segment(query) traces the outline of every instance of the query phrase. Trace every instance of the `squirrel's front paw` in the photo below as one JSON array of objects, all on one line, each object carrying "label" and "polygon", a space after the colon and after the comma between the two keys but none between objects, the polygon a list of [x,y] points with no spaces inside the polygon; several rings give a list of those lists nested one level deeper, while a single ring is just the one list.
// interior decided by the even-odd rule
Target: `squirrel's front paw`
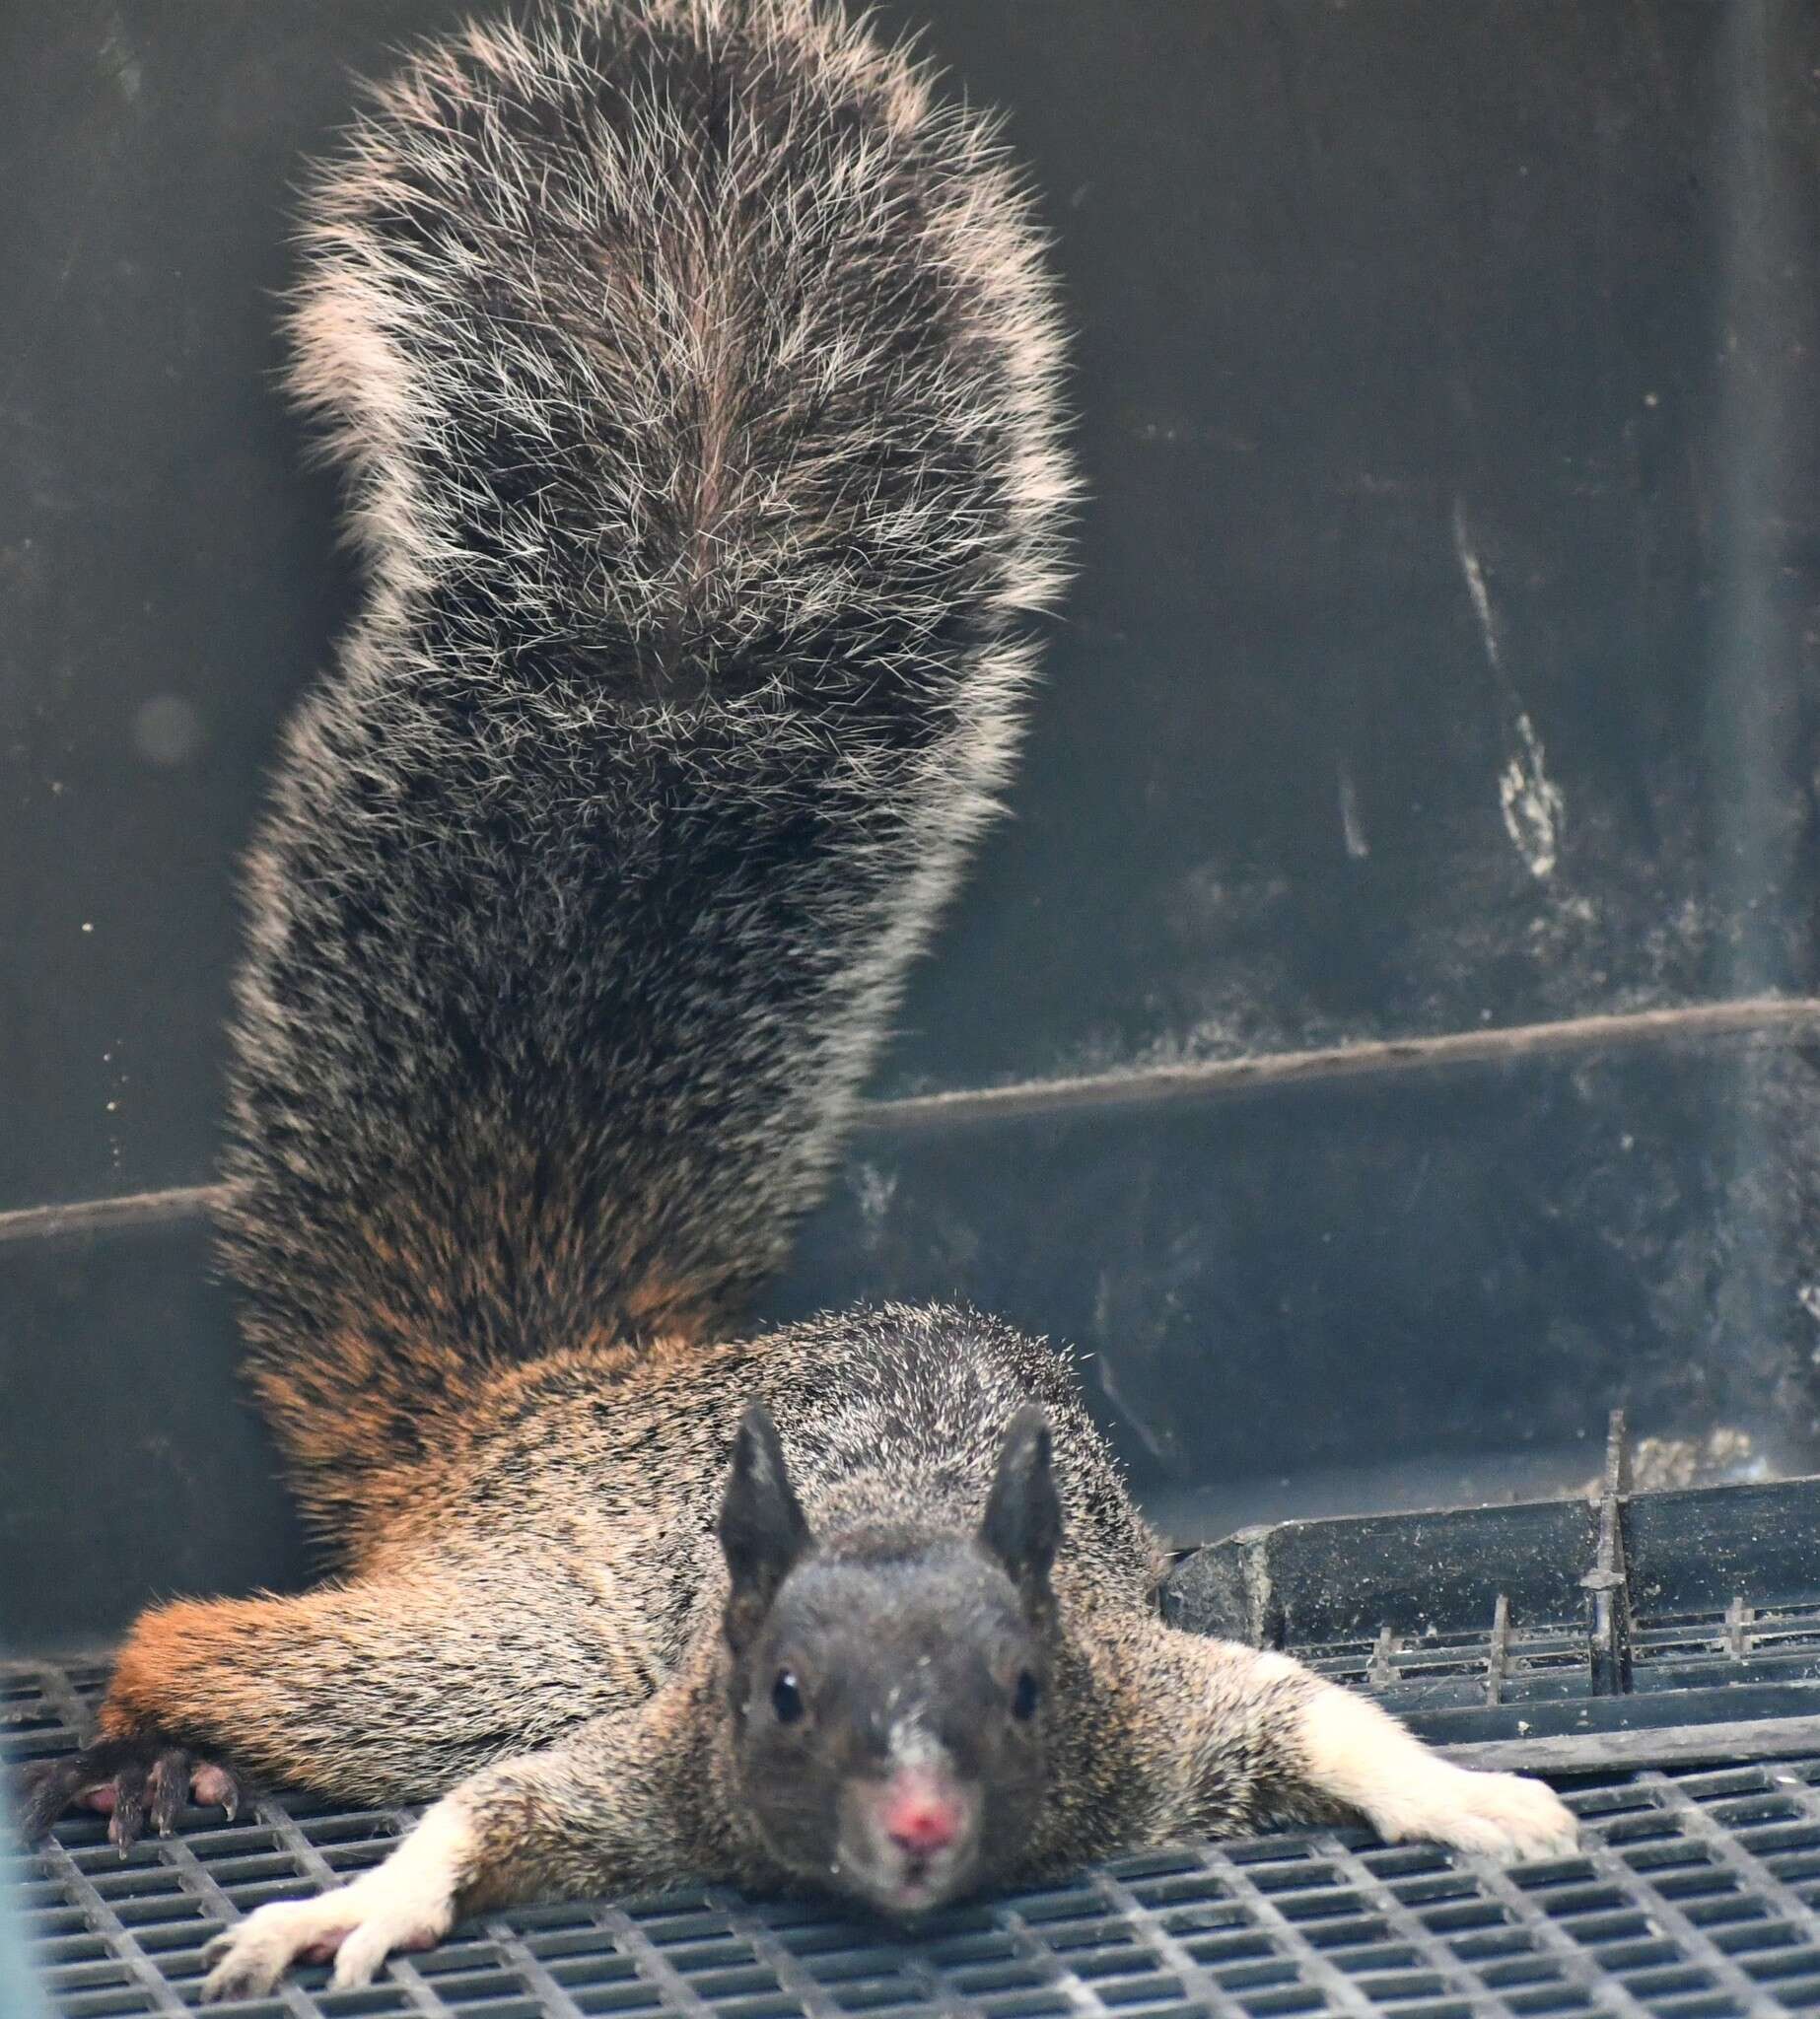
[{"label": "squirrel's front paw", "polygon": [[1423,1838],[1512,1863],[1572,1855],[1578,1843],[1578,1825],[1574,1815],[1545,1782],[1509,1774],[1472,1772],[1435,1760],[1429,1773],[1384,1801],[1371,1820],[1389,1843]]},{"label": "squirrel's front paw", "polygon": [[186,1802],[223,1808],[231,1820],[238,1814],[242,1788],[234,1773],[219,1763],[206,1760],[154,1734],[102,1739],[71,1758],[44,1763],[27,1772],[22,1822],[27,1844],[38,1841],[71,1806],[87,1807],[109,1816],[108,1836],[124,1856],[149,1822],[158,1835],[169,1835]]},{"label": "squirrel's front paw", "polygon": [[385,1862],[343,1887],[311,1899],[270,1903],[214,1940],[204,1954],[212,1969],[203,1985],[204,2001],[263,1994],[271,1989],[295,1963],[336,1961],[331,1987],[342,1990],[367,1984],[390,1953],[430,1948],[446,1934],[454,1921],[454,1873],[447,1856],[448,1828],[420,1827]]},{"label": "squirrel's front paw", "polygon": [[315,1898],[267,1904],[207,1945],[203,1958],[211,1967],[201,1991],[205,2002],[268,1993],[294,1964],[336,1960],[332,1989],[352,1988],[367,1984],[389,1954],[432,1947],[450,1927],[451,1915],[415,1911],[401,1903],[362,1896],[363,1880]]},{"label": "squirrel's front paw", "polygon": [[213,1939],[203,1951],[203,1961],[211,1966],[201,1991],[204,2002],[261,1995],[271,1990],[296,1962],[327,1961],[336,1955],[354,1925],[348,1887],[314,1899],[270,1903],[256,1910],[247,1919]]}]

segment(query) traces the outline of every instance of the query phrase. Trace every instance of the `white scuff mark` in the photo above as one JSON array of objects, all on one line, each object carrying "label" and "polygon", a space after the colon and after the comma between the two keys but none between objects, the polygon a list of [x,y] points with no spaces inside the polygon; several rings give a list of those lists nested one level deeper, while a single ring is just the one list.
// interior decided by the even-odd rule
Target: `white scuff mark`
[{"label": "white scuff mark", "polygon": [[1471,538],[1462,498],[1456,498],[1452,516],[1453,540],[1472,604],[1483,634],[1488,660],[1495,672],[1503,672],[1502,650],[1483,567]]},{"label": "white scuff mark", "polygon": [[[1154,1458],[1166,1465],[1170,1454],[1157,1433],[1122,1395],[1111,1372],[1108,1356],[1102,1353],[1095,1356],[1095,1369],[1102,1392],[1113,1408],[1134,1430]],[[1110,1308],[1112,1288],[1109,1278],[1101,1272],[1096,1297],[1096,1312],[1104,1312]]]},{"label": "white scuff mark", "polygon": [[1514,846],[1535,877],[1546,880],[1556,867],[1565,802],[1561,792],[1546,776],[1543,746],[1527,714],[1519,714],[1514,725],[1521,748],[1513,753],[1498,781],[1505,824]]},{"label": "white scuff mark", "polygon": [[124,20],[116,10],[112,21],[102,42],[99,53],[103,64],[111,74],[122,96],[130,102],[139,99],[143,86],[144,66],[134,52]]},{"label": "white scuff mark", "polygon": [[887,1217],[897,1189],[897,1173],[882,1171],[869,1162],[861,1162],[852,1180],[867,1247],[875,1248],[883,1237]]},{"label": "white scuff mark", "polygon": [[1509,759],[1498,777],[1500,800],[1505,831],[1530,871],[1539,881],[1550,876],[1556,868],[1565,813],[1565,798],[1546,774],[1544,746],[1528,714],[1522,708],[1505,666],[1502,642],[1483,565],[1470,533],[1463,499],[1456,497],[1451,520],[1455,549],[1505,716]]},{"label": "white scuff mark", "polygon": [[1355,783],[1347,766],[1343,762],[1338,769],[1339,803],[1345,849],[1349,858],[1356,861],[1365,859],[1371,853],[1360,819]]},{"label": "white scuff mark", "polygon": [[1820,1323],[1820,1284],[1807,1284],[1798,1287],[1796,1293],[1798,1301],[1803,1309],[1816,1323]]}]

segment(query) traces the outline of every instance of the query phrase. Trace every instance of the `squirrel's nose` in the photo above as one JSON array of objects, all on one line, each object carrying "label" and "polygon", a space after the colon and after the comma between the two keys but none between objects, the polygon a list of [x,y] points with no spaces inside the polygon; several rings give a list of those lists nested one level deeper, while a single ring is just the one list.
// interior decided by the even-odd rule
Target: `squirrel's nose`
[{"label": "squirrel's nose", "polygon": [[964,1809],[957,1797],[924,1775],[901,1775],[890,1784],[880,1808],[880,1822],[887,1837],[899,1848],[911,1854],[927,1855],[949,1846],[961,1834],[964,1821]]}]

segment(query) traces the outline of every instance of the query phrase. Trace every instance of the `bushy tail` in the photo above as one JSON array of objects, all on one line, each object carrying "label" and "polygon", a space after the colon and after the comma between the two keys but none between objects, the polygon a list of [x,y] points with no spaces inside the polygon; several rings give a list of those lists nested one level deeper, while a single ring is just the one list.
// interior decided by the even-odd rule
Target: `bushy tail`
[{"label": "bushy tail", "polygon": [[294,719],[249,869],[250,949],[238,985],[228,1255],[245,1292],[253,1374],[315,1513],[332,1528],[364,1504],[372,1477],[443,1440],[478,1370],[572,1347],[731,1326],[819,1189],[902,981],[1008,772],[1033,654],[1019,626],[1054,593],[1069,478],[1058,441],[1056,319],[1025,199],[988,125],[934,101],[927,77],[812,0],[590,0],[429,47],[384,90],[315,192],[294,317],[297,385],[346,470],[370,593],[333,670]]}]

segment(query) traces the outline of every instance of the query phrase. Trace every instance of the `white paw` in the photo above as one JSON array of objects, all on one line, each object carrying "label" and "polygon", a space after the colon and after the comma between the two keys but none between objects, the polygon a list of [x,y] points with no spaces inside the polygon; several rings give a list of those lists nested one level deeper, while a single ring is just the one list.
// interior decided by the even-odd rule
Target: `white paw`
[{"label": "white paw", "polygon": [[346,1886],[312,1899],[268,1904],[209,1945],[204,1959],[213,1966],[203,1985],[203,2001],[264,1994],[298,1962],[336,1960],[331,1988],[344,1989],[367,1984],[390,1953],[432,1947],[453,1925],[459,1859],[468,1840],[457,1814],[447,1801],[437,1804],[385,1862]]},{"label": "white paw", "polygon": [[268,1904],[210,1944],[203,1959],[213,1965],[202,1988],[204,2002],[268,1993],[296,1962],[336,1960],[331,1988],[352,1988],[367,1984],[390,1953],[428,1948],[445,1935],[454,1918],[446,1902],[441,1912],[425,1911],[420,1904],[376,1896],[363,1880],[313,1899]]},{"label": "white paw", "polygon": [[297,1960],[321,1960],[336,1952],[354,1922],[350,1889],[344,1888],[313,1899],[271,1903],[257,1909],[245,1921],[216,1937],[204,1951],[204,1961],[212,1966],[202,1987],[204,2002],[268,1993]]},{"label": "white paw", "polygon": [[1381,1801],[1371,1818],[1388,1843],[1422,1838],[1507,1862],[1525,1862],[1572,1855],[1578,1843],[1576,1818],[1544,1782],[1515,1775],[1473,1772],[1436,1762],[1416,1782]]}]

